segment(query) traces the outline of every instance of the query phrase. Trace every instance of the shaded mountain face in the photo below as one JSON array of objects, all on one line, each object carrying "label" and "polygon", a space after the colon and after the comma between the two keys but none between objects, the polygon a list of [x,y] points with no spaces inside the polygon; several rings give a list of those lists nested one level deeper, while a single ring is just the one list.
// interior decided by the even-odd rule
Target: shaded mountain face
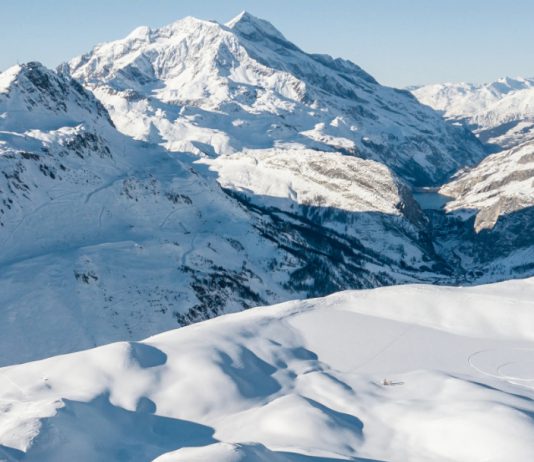
[{"label": "shaded mountain face", "polygon": [[427,223],[405,183],[381,163],[330,152],[296,149],[246,151],[236,156],[200,159],[193,154],[172,154],[160,146],[133,139],[117,131],[101,103],[75,81],[35,63],[10,68],[0,75],[0,278],[0,335],[10,347],[2,350],[0,364],[30,360],[122,339],[137,339],[181,325],[252,306],[295,298],[322,295],[344,289],[441,278],[446,268],[434,252],[427,231]]},{"label": "shaded mountain face", "polygon": [[106,107],[119,130],[137,139],[159,143],[171,151],[189,151],[201,156],[215,157],[253,149],[298,148],[340,153],[383,162],[408,183],[419,185],[436,185],[463,166],[473,164],[484,156],[481,146],[468,130],[446,124],[438,113],[418,103],[410,93],[382,86],[355,64],[344,60],[306,53],[290,42],[270,24],[244,12],[225,25],[188,17],[161,29],[138,28],[124,39],[104,44],[62,66],[61,71],[72,75],[97,96]]},{"label": "shaded mountain face", "polygon": [[429,85],[418,88],[413,91],[414,95],[423,103],[428,105],[441,112],[451,121],[459,121],[469,126],[476,133],[480,140],[494,150],[509,149],[534,139],[534,78],[503,78],[491,83],[481,85],[462,83],[452,83]]}]

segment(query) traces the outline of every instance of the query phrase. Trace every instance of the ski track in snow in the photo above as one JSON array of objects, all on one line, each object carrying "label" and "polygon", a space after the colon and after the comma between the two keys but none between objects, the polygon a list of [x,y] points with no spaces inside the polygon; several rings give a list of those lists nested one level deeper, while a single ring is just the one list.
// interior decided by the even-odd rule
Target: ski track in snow
[{"label": "ski track in snow", "polygon": [[470,366],[478,372],[487,376],[525,387],[534,389],[534,367],[532,370],[532,377],[520,377],[501,373],[503,368],[515,365],[534,363],[534,348],[510,348],[509,352],[525,352],[529,353],[530,359],[527,360],[499,362],[494,365],[494,372],[489,371],[483,367],[477,366],[475,359],[479,356],[486,356],[486,359],[499,356],[499,350],[492,349],[476,351],[469,355],[467,361]]},{"label": "ski track in snow", "polygon": [[395,345],[398,341],[412,330],[415,326],[408,325],[398,336],[394,338],[390,341],[385,344],[384,347],[375,354],[363,362],[359,365],[350,370],[349,372],[355,372],[366,365],[372,362],[377,360],[380,356]]}]

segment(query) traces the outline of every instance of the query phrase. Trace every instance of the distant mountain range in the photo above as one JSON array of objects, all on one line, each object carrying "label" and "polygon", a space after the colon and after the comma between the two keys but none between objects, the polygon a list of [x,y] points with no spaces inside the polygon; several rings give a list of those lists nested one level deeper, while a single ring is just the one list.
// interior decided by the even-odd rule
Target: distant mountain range
[{"label": "distant mountain range", "polygon": [[512,148],[527,141],[534,140],[534,78],[503,78],[491,83],[485,84],[451,83],[430,85],[417,88],[412,92],[421,102],[428,105],[441,112],[450,120],[464,122],[477,134],[482,142],[492,145],[495,150]]},{"label": "distant mountain range", "polygon": [[[422,102],[443,113],[448,120],[461,123],[471,129],[487,147],[489,152],[498,151],[483,160],[480,164],[458,173],[454,179],[441,187],[440,192],[454,199],[446,205],[448,228],[445,240],[449,240],[459,258],[472,264],[472,255],[485,264],[480,270],[488,281],[495,272],[505,274],[513,260],[511,277],[516,272],[530,272],[534,266],[532,255],[532,227],[534,223],[533,201],[534,155],[534,78],[504,78],[488,84],[441,84],[425,86],[414,90],[415,96]],[[471,229],[477,231],[477,237],[473,237]],[[472,223],[467,230],[464,223]]]}]

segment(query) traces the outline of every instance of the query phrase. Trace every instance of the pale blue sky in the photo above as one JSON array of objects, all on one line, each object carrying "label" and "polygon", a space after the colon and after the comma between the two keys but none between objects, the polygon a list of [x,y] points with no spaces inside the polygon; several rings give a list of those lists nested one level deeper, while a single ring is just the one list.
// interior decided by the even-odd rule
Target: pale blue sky
[{"label": "pale blue sky", "polygon": [[225,22],[244,10],[270,21],[288,38],[306,51],[325,53],[350,59],[360,65],[383,83],[397,86],[448,81],[490,81],[502,76],[534,76],[534,0],[257,0],[0,0],[0,71],[18,62],[37,60],[51,67],[89,50],[97,43],[120,38],[139,25],[160,26],[188,15]]}]

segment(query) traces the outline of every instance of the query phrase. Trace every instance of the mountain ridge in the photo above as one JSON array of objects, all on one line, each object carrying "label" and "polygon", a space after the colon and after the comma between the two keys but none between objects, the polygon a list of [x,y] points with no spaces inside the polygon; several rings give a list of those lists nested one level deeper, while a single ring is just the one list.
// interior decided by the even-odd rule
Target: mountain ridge
[{"label": "mountain ridge", "polygon": [[420,101],[444,113],[445,117],[454,121],[462,121],[470,126],[483,142],[498,150],[512,148],[534,138],[534,78],[514,78],[507,77],[485,84],[449,83],[423,86],[412,91]]}]

